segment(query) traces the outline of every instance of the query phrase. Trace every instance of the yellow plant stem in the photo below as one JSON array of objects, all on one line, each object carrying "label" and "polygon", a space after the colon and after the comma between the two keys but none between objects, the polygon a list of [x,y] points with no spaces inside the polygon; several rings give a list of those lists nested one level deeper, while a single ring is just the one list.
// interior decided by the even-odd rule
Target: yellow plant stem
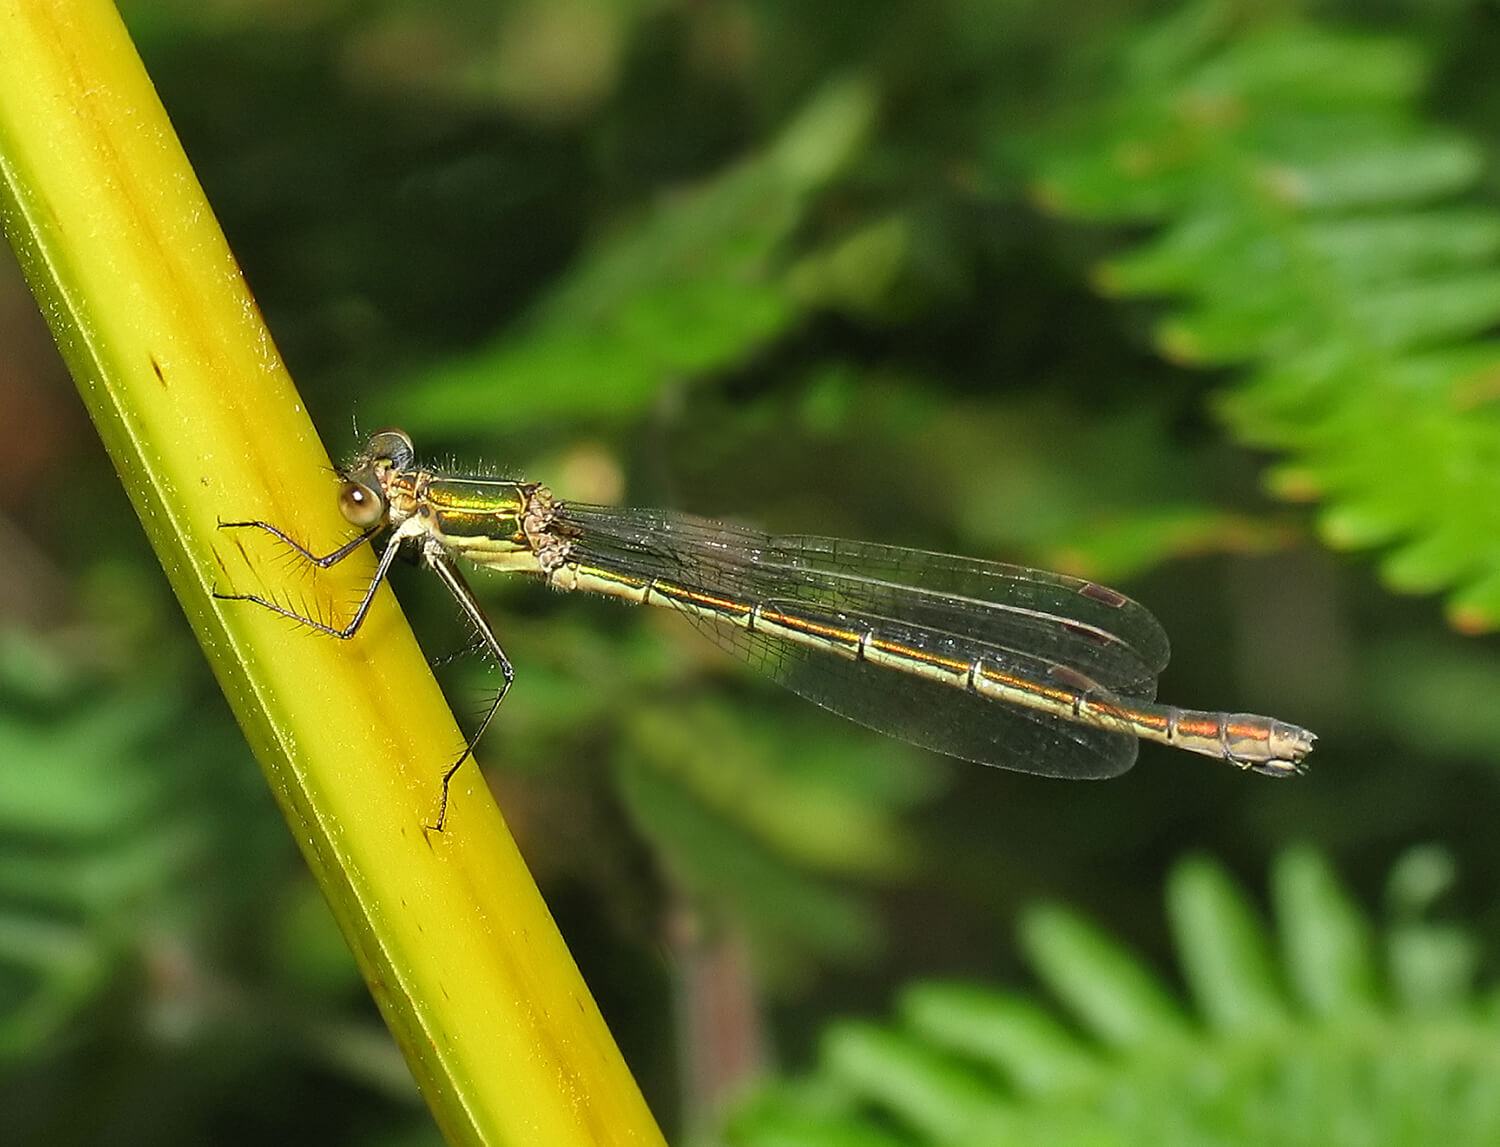
[{"label": "yellow plant stem", "polygon": [[260,608],[212,599],[212,590],[261,593],[335,611],[356,599],[373,566],[365,553],[323,573],[299,575],[269,538],[217,529],[220,520],[269,519],[319,549],[347,538],[327,460],[117,12],[103,0],[0,0],[0,207],[12,242],[130,496],[292,828],[441,1127],[453,1143],[658,1144],[662,1140],[475,767],[457,776],[446,832],[431,833],[440,771],[463,742],[409,631],[384,589],[359,635],[346,643],[311,635]]}]

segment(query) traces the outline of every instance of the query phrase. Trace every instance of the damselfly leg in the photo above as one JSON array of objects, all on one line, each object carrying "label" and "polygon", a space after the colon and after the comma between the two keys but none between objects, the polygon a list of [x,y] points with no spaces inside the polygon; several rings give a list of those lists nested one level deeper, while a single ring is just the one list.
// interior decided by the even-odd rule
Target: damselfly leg
[{"label": "damselfly leg", "polygon": [[[452,778],[473,753],[514,681],[514,670],[493,629],[450,554],[424,546],[423,561],[436,572],[463,609],[486,649],[500,668],[503,681],[475,730],[466,740],[462,753],[442,773],[438,817],[425,827],[444,832]],[[351,639],[362,627],[381,582],[385,579],[404,539],[397,530],[381,550],[378,565],[348,625],[336,627],[258,595],[213,592],[216,599],[251,602],[316,631],[343,640]],[[219,522],[221,529],[251,528],[266,531],[316,568],[326,569],[338,564],[376,536],[384,526],[380,523],[366,528],[360,535],[328,554],[318,556],[271,523],[261,521]]]}]

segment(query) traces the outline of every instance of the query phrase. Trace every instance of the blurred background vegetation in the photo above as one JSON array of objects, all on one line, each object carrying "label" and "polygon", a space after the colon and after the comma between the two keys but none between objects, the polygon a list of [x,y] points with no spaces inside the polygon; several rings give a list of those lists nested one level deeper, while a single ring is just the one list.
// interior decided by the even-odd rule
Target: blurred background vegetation
[{"label": "blurred background vegetation", "polygon": [[[434,458],[546,481],[564,498],[630,502],[1066,569],[1120,586],[1158,613],[1175,644],[1160,694],[1176,704],[1273,713],[1321,733],[1309,778],[1279,784],[1148,745],[1133,773],[1105,784],[1061,783],[932,758],[826,716],[730,664],[679,619],[487,577],[480,584],[519,677],[482,755],[507,817],[636,1075],[673,1139],[770,1143],[1495,1141],[1500,1115],[1492,956],[1500,940],[1500,668],[1489,632],[1500,620],[1500,71],[1500,10],[1483,0],[1239,4],[1005,0],[840,4],[784,0],[130,0],[125,17],[312,413],[336,455],[377,425],[402,424]],[[0,407],[11,430],[0,468],[0,1131],[5,1143],[435,1142],[435,1134],[133,520],[14,266],[0,266]],[[438,585],[400,570],[396,588],[462,713],[480,712],[493,682]]]}]

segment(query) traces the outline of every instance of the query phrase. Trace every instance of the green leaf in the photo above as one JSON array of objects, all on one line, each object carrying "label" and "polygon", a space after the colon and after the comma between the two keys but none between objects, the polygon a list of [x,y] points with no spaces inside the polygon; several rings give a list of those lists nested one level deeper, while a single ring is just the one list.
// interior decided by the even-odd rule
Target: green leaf
[{"label": "green leaf", "polygon": [[969,1067],[936,1052],[919,1041],[871,1024],[844,1022],[833,1025],[824,1035],[820,1054],[829,1072],[857,1095],[878,1096],[883,1107],[930,1142],[962,1144],[994,1136],[1008,1125],[1009,1105],[999,1100],[985,1081]]},{"label": "green leaf", "polygon": [[1269,167],[1261,176],[1286,207],[1310,211],[1336,211],[1422,202],[1468,188],[1483,170],[1483,153],[1471,141],[1455,138],[1432,138],[1390,143],[1294,165]]},{"label": "green leaf", "polygon": [[[1178,864],[1167,889],[1181,961],[1205,1011],[1198,1021],[1133,1025],[1140,1038],[1120,1040],[1093,1019],[1099,1012],[1139,1012],[1140,978],[1154,984],[1141,956],[1111,943],[1099,995],[1117,991],[1126,998],[1116,1009],[1070,992],[1062,1000],[1067,1015],[1100,1034],[1097,1048],[1064,1033],[1063,1021],[994,988],[918,983],[902,993],[900,1028],[837,1021],[824,1036],[815,1068],[794,1082],[776,1081],[749,1103],[753,1118],[733,1119],[729,1139],[737,1147],[792,1143],[858,1143],[895,1125],[911,1147],[955,1143],[1014,1144],[1026,1147],[1138,1144],[1273,1143],[1309,1147],[1355,1147],[1368,1143],[1480,1147],[1500,1137],[1500,1065],[1491,1004],[1452,979],[1442,1011],[1390,1007],[1371,987],[1379,945],[1409,930],[1452,873],[1443,856],[1426,851],[1401,862],[1392,877],[1403,916],[1379,939],[1342,892],[1327,860],[1304,846],[1278,859],[1273,884],[1286,968],[1279,968],[1260,926],[1249,919],[1244,895],[1217,864],[1199,858]],[[1098,936],[1039,944],[1036,913],[1022,925],[1039,975],[1058,982],[1056,964],[1080,965],[1071,948],[1098,949]],[[1048,908],[1045,929],[1078,931],[1076,916]],[[1298,989],[1290,1003],[1274,987],[1284,980]]]},{"label": "green leaf", "polygon": [[1187,1032],[1186,1018],[1161,982],[1128,951],[1075,913],[1057,905],[1029,909],[1022,921],[1020,935],[1024,949],[1053,992],[1063,999],[1091,1032],[1106,1044],[1126,1047],[1166,1040]]},{"label": "green leaf", "polygon": [[1371,925],[1338,882],[1337,875],[1321,854],[1305,846],[1288,850],[1278,857],[1273,872],[1273,889],[1285,968],[1298,1000],[1313,1015],[1329,1019],[1371,1017],[1379,1005]]},{"label": "green leaf", "polygon": [[1201,857],[1179,863],[1168,886],[1168,909],[1186,977],[1202,1014],[1214,1028],[1273,1032],[1285,1024],[1288,1016],[1264,931],[1242,893],[1219,866]]},{"label": "green leaf", "polygon": [[1457,877],[1454,861],[1445,849],[1429,845],[1408,850],[1394,867],[1387,881],[1387,896],[1394,920],[1387,942],[1393,994],[1402,1005],[1415,1014],[1439,1016],[1459,1011],[1467,1006],[1480,957],[1473,937],[1461,927],[1427,918],[1432,905],[1446,893]]},{"label": "green leaf", "polygon": [[981,985],[918,983],[902,993],[898,1009],[905,1024],[935,1045],[991,1067],[1008,1079],[1018,1091],[1038,1095],[1071,1090],[1094,1081],[1101,1069],[1099,1062],[1055,1017],[1037,1004]]},{"label": "green leaf", "polygon": [[383,401],[389,416],[414,432],[471,432],[486,425],[510,434],[530,424],[568,418],[616,418],[636,414],[653,402],[668,382],[731,366],[787,330],[803,313],[798,291],[779,266],[782,251],[812,195],[859,152],[875,111],[873,89],[860,79],[844,79],[824,89],[765,151],[699,187],[683,191],[599,242],[533,310],[487,346],[403,380]]},{"label": "green leaf", "polygon": [[1228,38],[1232,23],[1215,5],[1204,5],[1194,23],[1180,16],[1164,27],[1176,50],[1151,56],[1158,66],[1122,71],[1122,84],[1088,127],[1043,149],[1036,171],[1040,199],[1053,210],[1082,218],[1159,224],[1157,234],[1102,265],[1096,279],[1114,295],[1166,295],[1170,311],[1155,333],[1162,354],[1183,364],[1242,367],[1242,375],[1216,406],[1245,443],[1291,453],[1268,485],[1281,496],[1324,501],[1320,524],[1329,543],[1343,548],[1399,547],[1381,569],[1392,588],[1426,592],[1448,589],[1453,623],[1473,632],[1500,624],[1500,426],[1490,413],[1500,351],[1484,334],[1500,322],[1500,214],[1453,201],[1480,179],[1486,156],[1476,141],[1423,121],[1419,101],[1425,56],[1417,44],[1341,33],[1289,22]]}]

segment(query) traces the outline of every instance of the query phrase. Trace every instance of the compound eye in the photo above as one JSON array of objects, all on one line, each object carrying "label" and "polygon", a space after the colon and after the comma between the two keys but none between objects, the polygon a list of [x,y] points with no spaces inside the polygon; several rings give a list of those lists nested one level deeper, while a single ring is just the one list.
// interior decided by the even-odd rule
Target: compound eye
[{"label": "compound eye", "polygon": [[386,514],[386,504],[379,492],[370,486],[354,481],[348,481],[342,487],[339,497],[339,508],[345,519],[358,528],[368,529],[380,523]]}]

